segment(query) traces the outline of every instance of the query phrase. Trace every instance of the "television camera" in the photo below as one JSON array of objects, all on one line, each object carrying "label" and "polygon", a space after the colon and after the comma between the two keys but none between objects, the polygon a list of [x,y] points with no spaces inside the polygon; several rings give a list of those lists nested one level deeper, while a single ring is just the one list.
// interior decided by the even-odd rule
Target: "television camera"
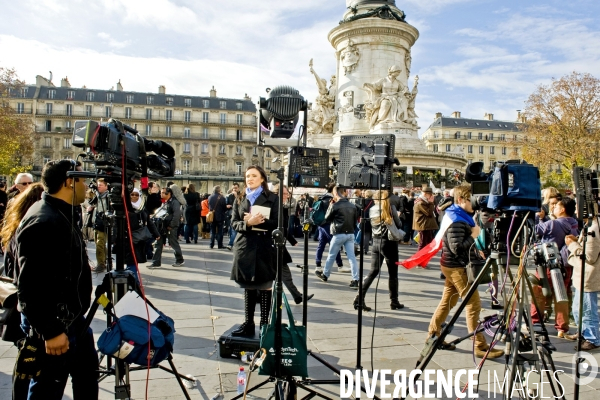
[{"label": "television camera", "polygon": [[561,255],[556,242],[548,242],[546,243],[536,243],[530,249],[527,254],[527,264],[536,266],[539,279],[529,276],[533,283],[537,283],[541,286],[543,295],[547,297],[552,294],[548,279],[549,274],[553,286],[556,302],[569,302],[563,277],[564,270]]}]

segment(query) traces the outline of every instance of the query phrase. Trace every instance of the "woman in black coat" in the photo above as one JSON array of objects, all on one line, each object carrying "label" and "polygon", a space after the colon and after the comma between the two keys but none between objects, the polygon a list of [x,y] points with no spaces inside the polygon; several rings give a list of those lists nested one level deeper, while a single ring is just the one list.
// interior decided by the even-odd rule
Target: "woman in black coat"
[{"label": "woman in black coat", "polygon": [[[264,170],[259,166],[249,166],[246,171],[246,187],[244,196],[237,200],[233,208],[232,220],[231,225],[237,233],[232,250],[234,256],[231,277],[238,285],[244,289],[245,313],[245,322],[236,330],[232,332],[232,336],[254,336],[255,331],[254,314],[256,303],[260,302],[261,315],[260,320],[260,326],[267,324],[270,310],[271,298],[271,287],[276,275],[276,252],[272,242],[272,231],[277,228],[278,218],[278,197],[269,191],[267,184],[267,176]],[[270,209],[268,216],[266,211],[262,214],[251,209],[258,206]]]},{"label": "woman in black coat", "polygon": [[195,186],[189,183],[186,193],[184,197],[187,203],[184,214],[185,218],[184,236],[186,243],[191,243],[192,235],[193,237],[194,243],[197,243],[198,237],[198,225],[200,222],[200,211],[201,207],[200,202],[200,195],[195,190]]}]

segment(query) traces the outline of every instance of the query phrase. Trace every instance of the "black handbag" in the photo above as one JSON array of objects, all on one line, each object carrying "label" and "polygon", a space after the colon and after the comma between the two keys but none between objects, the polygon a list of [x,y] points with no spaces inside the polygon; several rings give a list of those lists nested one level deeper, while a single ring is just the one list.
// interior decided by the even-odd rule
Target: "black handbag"
[{"label": "black handbag", "polygon": [[142,225],[140,228],[132,232],[132,239],[134,243],[145,242],[148,240],[153,238],[153,237],[149,229],[146,225]]},{"label": "black handbag", "polygon": [[46,354],[45,344],[44,340],[36,335],[32,336],[27,336],[18,343],[19,350],[14,369],[14,375],[15,379],[24,379],[28,380],[40,375]]}]

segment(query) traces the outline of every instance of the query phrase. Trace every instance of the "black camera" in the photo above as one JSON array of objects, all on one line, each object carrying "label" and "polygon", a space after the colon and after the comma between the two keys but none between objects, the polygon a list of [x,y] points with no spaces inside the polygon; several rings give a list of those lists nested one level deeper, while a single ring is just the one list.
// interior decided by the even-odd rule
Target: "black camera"
[{"label": "black camera", "polygon": [[466,169],[465,178],[472,186],[472,195],[471,199],[474,210],[499,211],[529,211],[538,212],[541,207],[541,184],[539,171],[537,167],[520,160],[510,160],[505,162],[496,162],[494,170],[488,173],[483,172],[484,162],[471,163]]},{"label": "black camera", "polygon": [[[77,147],[87,148],[87,161],[93,162],[99,168],[118,170],[123,169],[124,163],[126,174],[133,176],[142,176],[146,170],[149,176],[156,177],[173,177],[175,169],[175,153],[173,148],[165,142],[149,140],[140,136],[137,130],[115,119],[111,119],[106,123],[101,123],[89,120],[80,120],[75,122],[72,144]],[[155,154],[146,154],[151,151]]]},{"label": "black camera", "polygon": [[575,186],[577,209],[577,218],[581,220],[582,219],[589,218],[598,215],[598,202],[599,196],[598,173],[597,171],[581,167],[575,167],[573,170],[573,181]]},{"label": "black camera", "polygon": [[539,278],[539,283],[542,288],[543,295],[547,297],[552,294],[547,276],[547,271],[549,272],[556,300],[556,302],[568,302],[568,298],[563,278],[563,265],[561,255],[556,242],[548,242],[546,243],[536,243],[529,251],[527,257],[527,264],[536,266]]}]

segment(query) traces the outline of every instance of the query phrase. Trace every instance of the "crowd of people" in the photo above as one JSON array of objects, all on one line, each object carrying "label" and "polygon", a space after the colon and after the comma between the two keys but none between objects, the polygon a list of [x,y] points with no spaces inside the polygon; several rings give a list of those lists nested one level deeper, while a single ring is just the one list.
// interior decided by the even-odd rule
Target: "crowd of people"
[{"label": "crowd of people", "polygon": [[[19,308],[13,316],[17,321],[3,325],[2,339],[16,343],[25,336],[36,336],[44,341],[49,360],[41,375],[27,381],[15,379],[14,392],[17,399],[61,399],[68,376],[72,375],[75,398],[95,399],[98,394],[98,364],[91,330],[84,325],[84,316],[89,308],[92,274],[106,271],[118,233],[107,217],[111,211],[111,183],[97,179],[92,191],[82,178],[69,177],[69,172],[81,170],[80,164],[72,160],[50,161],[43,169],[40,182],[34,182],[32,174],[19,174],[11,188],[0,181],[0,239],[5,256],[3,274],[14,282],[18,290]],[[493,215],[473,209],[469,184],[445,191],[424,187],[418,194],[410,190],[394,193],[390,191],[352,190],[330,184],[323,195],[312,197],[306,193],[294,197],[286,187],[282,187],[284,231],[287,245],[296,246],[304,224],[310,222],[307,236],[318,242],[315,252],[315,276],[325,284],[331,281],[334,261],[341,272],[350,274],[349,289],[359,289],[358,249],[371,256],[371,266],[363,281],[362,297],[354,297],[353,308],[371,311],[365,298],[386,261],[388,288],[391,310],[401,310],[405,307],[399,300],[398,266],[427,268],[430,258],[441,248],[440,276],[444,283],[440,302],[429,324],[427,340],[438,336],[450,311],[467,292],[470,287],[465,267],[472,258],[488,257]],[[170,247],[175,257],[174,268],[185,265],[181,242],[197,244],[202,241],[210,249],[229,249],[233,257],[230,277],[244,292],[244,322],[231,333],[235,336],[254,336],[256,329],[254,317],[256,305],[260,306],[259,327],[267,324],[271,308],[273,282],[276,277],[276,253],[271,234],[278,224],[279,208],[278,187],[269,186],[266,172],[259,165],[246,168],[243,188],[236,182],[226,193],[218,184],[209,195],[198,193],[193,183],[182,187],[169,181],[163,188],[158,182],[150,182],[146,198],[138,187],[128,194],[131,206],[124,240],[134,245],[124,247],[124,263],[139,282],[139,264],[149,262],[148,268],[161,268],[164,250]],[[536,215],[536,233],[542,242],[554,242],[560,250],[569,304],[543,295],[539,275],[531,276],[535,301],[530,310],[533,324],[550,320],[553,313],[557,337],[581,342],[581,349],[590,351],[600,347],[598,300],[600,288],[600,233],[597,219],[593,218],[584,255],[581,222],[576,219],[576,202],[572,197],[553,188],[544,189],[542,207]],[[281,279],[297,304],[312,298],[312,294],[305,299],[294,283],[289,266],[293,260],[285,247]],[[466,324],[469,332],[476,332],[482,306],[476,291],[466,305]],[[504,351],[490,348],[482,333],[473,336],[476,357],[500,358]],[[503,308],[498,295],[498,281],[493,281],[490,286],[492,308]],[[583,292],[582,326],[573,333],[571,315],[579,319],[579,292]],[[407,260],[399,261],[400,245],[415,246],[416,254]],[[87,258],[86,240],[96,244],[95,264]],[[53,269],[43,267],[47,258],[60,260]],[[442,342],[442,348],[453,351],[454,345]],[[581,278],[582,258],[587,269]],[[148,234],[140,239],[137,233],[147,230]],[[350,266],[343,265],[343,252]],[[41,242],[35,239],[41,235],[47,238]],[[50,229],[57,234],[44,235]]]}]

